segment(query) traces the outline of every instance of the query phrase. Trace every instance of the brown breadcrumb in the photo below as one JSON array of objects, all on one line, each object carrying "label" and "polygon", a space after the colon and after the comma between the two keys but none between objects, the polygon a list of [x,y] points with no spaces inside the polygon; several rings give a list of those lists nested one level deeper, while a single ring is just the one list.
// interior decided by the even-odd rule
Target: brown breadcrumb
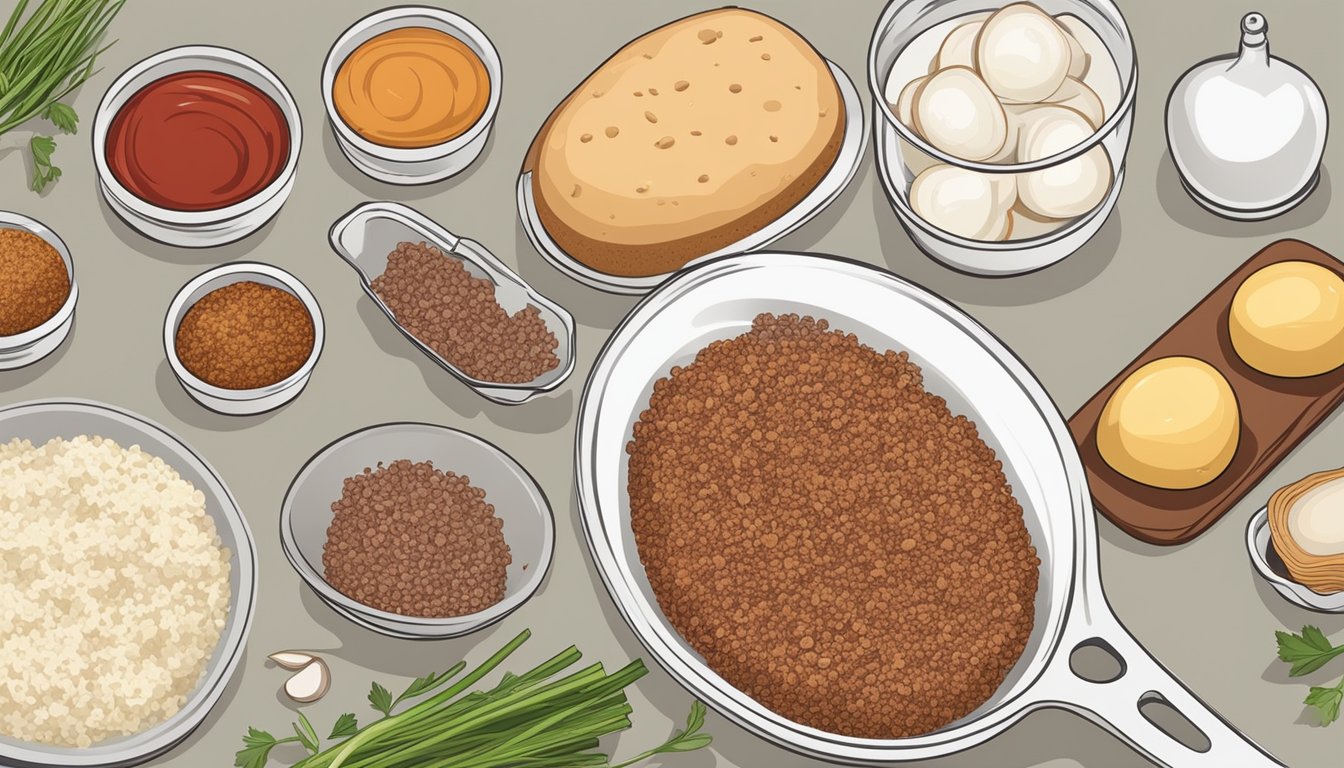
[{"label": "brown breadcrumb", "polygon": [[33,329],[54,316],[69,296],[71,283],[65,263],[57,249],[37,235],[17,229],[0,228],[0,336],[10,336]]},{"label": "brown breadcrumb", "polygon": [[490,280],[471,276],[460,259],[446,257],[440,249],[427,244],[403,242],[388,256],[386,271],[371,282],[373,290],[392,312],[400,325],[450,363],[477,380],[494,383],[526,383],[559,366],[558,339],[549,329],[536,306],[530,305],[510,316],[496,301],[494,284]]},{"label": "brown breadcrumb", "polygon": [[968,419],[951,414],[944,400],[923,390],[921,371],[904,352],[874,350],[810,317],[760,315],[746,334],[710,345],[658,383],[627,447],[632,524],[640,557],[662,610],[677,631],[725,680],[782,716],[828,732],[866,738],[899,738],[928,733],[968,714],[992,696],[1023,652],[1033,627],[1039,560],[999,461]]},{"label": "brown breadcrumb", "polygon": [[430,461],[415,463],[402,459],[345,479],[341,498],[332,504],[333,516],[322,555],[326,580],[337,590],[367,606],[401,615],[442,618],[465,615],[486,609],[504,599],[511,554],[493,505],[485,502],[485,491],[471,485],[468,477],[435,469]]},{"label": "brown breadcrumb", "polygon": [[283,289],[250,281],[243,281],[224,286],[205,295],[190,308],[179,325],[175,338],[175,350],[180,361],[192,374],[211,385],[233,390],[259,388],[277,383],[298,371],[311,355],[315,341],[314,321],[302,301]]}]

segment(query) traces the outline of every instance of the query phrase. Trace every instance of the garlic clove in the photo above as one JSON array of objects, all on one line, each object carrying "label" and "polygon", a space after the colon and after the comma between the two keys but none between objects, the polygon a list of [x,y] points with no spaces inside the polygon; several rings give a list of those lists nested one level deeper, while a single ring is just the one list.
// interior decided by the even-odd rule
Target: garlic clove
[{"label": "garlic clove", "polygon": [[1078,112],[1084,116],[1095,130],[1103,124],[1106,118],[1104,106],[1100,98],[1091,88],[1081,81],[1071,76],[1066,78],[1060,88],[1045,101],[1049,103],[1067,107]]},{"label": "garlic clove", "polygon": [[1003,107],[973,70],[963,67],[950,67],[928,77],[914,95],[912,115],[916,130],[931,144],[941,150],[962,159],[980,162],[993,156],[1003,148],[1008,136],[1007,119]]},{"label": "garlic clove", "polygon": [[984,174],[941,163],[924,171],[913,182],[910,191],[910,203],[916,214],[933,226],[948,233],[973,240],[989,241],[1000,239],[1005,227],[1006,210],[1000,207],[998,193],[989,174]]},{"label": "garlic clove", "polygon": [[960,25],[952,30],[944,40],[931,64],[932,72],[954,66],[959,66],[974,69],[974,60],[975,42],[984,23],[977,21]]},{"label": "garlic clove", "polygon": [[297,703],[311,703],[323,698],[330,688],[330,670],[323,660],[315,657],[312,662],[297,672],[286,681],[284,688],[286,695]]},{"label": "garlic clove", "polygon": [[976,40],[975,53],[975,67],[991,91],[1000,98],[1010,102],[1029,103],[1041,101],[1057,91],[1071,67],[1071,51],[1063,28],[1049,15],[1031,3],[1015,3],[1002,8],[986,20]]},{"label": "garlic clove", "polygon": [[301,669],[312,663],[315,659],[314,655],[299,651],[280,651],[269,655],[268,658],[280,667],[287,670],[296,671]]}]

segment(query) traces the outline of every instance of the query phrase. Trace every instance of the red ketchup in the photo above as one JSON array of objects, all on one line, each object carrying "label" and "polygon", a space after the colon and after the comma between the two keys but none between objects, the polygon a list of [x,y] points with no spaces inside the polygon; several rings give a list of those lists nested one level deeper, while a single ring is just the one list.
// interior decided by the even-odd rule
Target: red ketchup
[{"label": "red ketchup", "polygon": [[253,85],[233,76],[207,71],[188,71],[164,77],[143,87],[122,106],[111,123],[106,140],[106,157],[115,179],[130,192],[154,206],[179,211],[207,211],[231,206],[257,194],[278,178],[286,164],[290,149],[289,128],[284,114],[274,100]]}]

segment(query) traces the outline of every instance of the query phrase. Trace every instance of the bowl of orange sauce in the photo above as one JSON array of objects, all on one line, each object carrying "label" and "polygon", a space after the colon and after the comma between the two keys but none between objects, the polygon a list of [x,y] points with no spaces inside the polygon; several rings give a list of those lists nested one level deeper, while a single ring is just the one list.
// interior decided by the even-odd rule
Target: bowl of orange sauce
[{"label": "bowl of orange sauce", "polygon": [[259,229],[278,213],[293,188],[302,138],[301,119],[293,97],[278,76],[255,59],[234,50],[211,46],[182,46],[157,53],[128,68],[106,91],[94,117],[93,148],[101,195],[118,218],[151,239],[180,247],[211,247],[238,240]]},{"label": "bowl of orange sauce", "polygon": [[375,179],[394,184],[423,184],[445,179],[467,168],[484,150],[501,97],[502,68],[498,52],[487,36],[467,19],[436,7],[402,6],[376,12],[357,21],[338,38],[327,55],[322,72],[323,97],[331,128],[343,153],[358,170]]}]

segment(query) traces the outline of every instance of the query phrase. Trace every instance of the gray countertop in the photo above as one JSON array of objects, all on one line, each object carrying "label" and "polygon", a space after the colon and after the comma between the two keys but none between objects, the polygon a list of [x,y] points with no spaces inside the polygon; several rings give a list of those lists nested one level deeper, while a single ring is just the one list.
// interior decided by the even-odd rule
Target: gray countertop
[{"label": "gray countertop", "polygon": [[[26,191],[25,134],[0,138],[0,207],[35,217],[58,231],[73,253],[81,292],[73,338],[39,365],[0,375],[4,403],[67,395],[101,400],[140,412],[177,432],[222,473],[258,537],[261,590],[248,652],[218,708],[187,742],[153,766],[228,766],[248,725],[285,731],[292,714],[280,691],[285,674],[264,665],[267,653],[287,647],[323,651],[333,663],[334,687],[326,699],[308,710],[320,731],[345,709],[364,713],[370,679],[392,683],[487,654],[525,626],[535,631],[518,661],[537,661],[574,642],[591,658],[617,664],[643,652],[604,592],[583,543],[572,493],[573,422],[588,369],[610,331],[635,301],[583,288],[545,263],[521,233],[514,206],[514,183],[526,146],[552,106],[598,63],[628,39],[712,2],[458,0],[451,7],[482,27],[500,49],[505,71],[504,101],[483,158],[457,178],[426,187],[396,188],[362,177],[340,154],[325,122],[317,81],[325,51],[346,25],[384,4],[362,0],[234,0],[230,2],[130,2],[112,28],[118,41],[75,101],[83,129],[77,137],[57,137],[64,176],[44,197]],[[880,190],[870,148],[854,184],[829,209],[777,247],[838,254],[884,266],[954,301],[1000,336],[1026,362],[1067,416],[1241,262],[1278,237],[1297,237],[1344,257],[1344,218],[1332,198],[1331,170],[1344,169],[1344,141],[1329,144],[1321,186],[1301,207],[1273,221],[1237,225],[1206,213],[1185,196],[1165,147],[1161,118],[1168,89],[1197,60],[1235,50],[1244,2],[1121,0],[1139,50],[1140,92],[1125,184],[1118,207],[1095,239],[1066,262],[1033,275],[993,281],[953,273],[916,251]],[[557,549],[550,577],[533,600],[503,623],[464,639],[424,644],[385,638],[350,624],[320,603],[301,583],[281,554],[276,521],[285,489],[304,461],[332,439],[361,427],[392,420],[432,421],[477,433],[505,449],[533,473],[556,508]],[[303,112],[306,135],[295,190],[281,214],[254,237],[219,249],[195,251],[163,247],[132,232],[99,200],[88,145],[92,115],[103,90],[124,68],[155,51],[191,42],[231,46],[262,60],[288,84]],[[1252,574],[1242,542],[1244,523],[1274,489],[1314,471],[1343,465],[1344,427],[1336,417],[1327,422],[1208,533],[1181,548],[1141,545],[1102,520],[1102,574],[1114,611],[1146,647],[1227,719],[1293,766],[1338,765],[1344,725],[1320,729],[1300,704],[1307,687],[1275,660],[1273,631],[1317,622],[1328,635],[1344,631],[1344,616],[1316,615],[1291,606]],[[456,233],[478,240],[575,315],[578,325],[578,369],[557,393],[516,408],[488,403],[428,360],[393,328],[326,244],[327,228],[354,205],[377,198],[407,202]],[[162,357],[161,322],[172,295],[188,279],[218,263],[243,258],[270,262],[293,272],[316,293],[327,321],[327,346],[307,391],[290,406],[264,416],[235,418],[209,413],[186,397]],[[931,767],[1146,766],[1125,744],[1074,715],[1052,711],[1036,714],[982,747],[927,765]],[[1344,8],[1337,0],[1278,0],[1266,6],[1274,51],[1313,74],[1330,100],[1344,105],[1344,75],[1338,39]],[[753,5],[800,30],[866,92],[866,50],[881,2],[757,0]],[[660,739],[685,716],[691,697],[657,668],[632,692],[636,726],[613,745],[624,756]],[[816,763],[777,749],[711,714],[714,752],[669,757],[668,766],[802,766]],[[1307,680],[1316,684],[1344,673],[1337,664]]]}]

